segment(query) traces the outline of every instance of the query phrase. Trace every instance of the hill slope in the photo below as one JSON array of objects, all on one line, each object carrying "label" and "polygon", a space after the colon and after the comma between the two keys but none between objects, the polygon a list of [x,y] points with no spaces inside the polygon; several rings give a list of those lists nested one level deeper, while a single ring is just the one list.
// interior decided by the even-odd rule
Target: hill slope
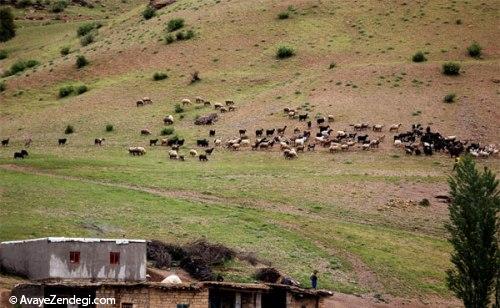
[{"label": "hill slope", "polygon": [[[349,293],[379,293],[402,297],[453,299],[444,284],[444,270],[450,265],[443,224],[447,216],[446,206],[433,197],[446,192],[452,161],[443,155],[428,157],[404,157],[402,149],[393,149],[388,125],[402,122],[402,131],[414,123],[429,125],[447,135],[497,144],[500,133],[497,26],[498,6],[494,2],[422,1],[252,1],[236,0],[207,1],[181,0],[156,12],[157,16],[144,21],[141,14],[146,5],[138,1],[118,2],[96,9],[69,7],[63,20],[25,21],[26,10],[17,10],[18,36],[1,46],[10,56],[0,62],[3,72],[18,60],[36,59],[41,65],[5,79],[6,90],[0,94],[0,138],[11,138],[10,146],[0,148],[1,240],[52,235],[119,236],[153,238],[183,242],[204,236],[242,250],[254,251],[306,285],[311,270],[320,269],[322,286]],[[130,157],[125,150],[130,146],[147,146],[150,139],[160,138],[165,114],[175,115],[175,133],[187,140],[182,154],[195,147],[197,138],[208,138],[208,127],[193,126],[194,117],[212,112],[210,107],[187,106],[182,114],[174,113],[174,105],[199,95],[212,102],[236,101],[236,111],[220,115],[220,120],[212,127],[223,140],[238,136],[238,129],[247,129],[252,138],[254,129],[288,126],[288,136],[295,126],[303,130],[307,126],[282,114],[283,107],[301,107],[301,113],[334,115],[333,130],[352,130],[350,124],[361,122],[386,124],[383,133],[368,132],[371,138],[386,135],[386,141],[376,150],[366,152],[358,149],[331,155],[326,148],[301,155],[296,161],[285,161],[278,150],[261,151],[217,149],[205,165],[192,158],[185,162],[168,160],[165,147],[151,147],[145,157]],[[166,23],[173,18],[184,18],[186,29],[196,32],[192,39],[165,44]],[[93,43],[82,48],[75,30],[90,19],[102,23]],[[12,152],[23,147],[23,138],[33,138],[29,159],[12,162]],[[61,86],[87,84],[89,92],[58,99]],[[461,75],[452,77],[441,74],[441,64],[449,60],[461,63]],[[281,61],[275,57],[276,49],[282,45],[293,46],[297,55]],[[469,58],[465,49],[475,40],[484,48],[482,59]],[[410,57],[419,50],[426,52],[427,62],[413,64]],[[78,70],[75,66],[76,55],[84,55],[91,64]],[[135,101],[147,95],[154,103],[139,109]],[[457,103],[443,104],[444,95],[455,92]],[[498,171],[498,157],[481,162]],[[166,72],[168,79],[152,81],[154,72]],[[192,72],[198,71],[202,81],[189,84]],[[57,147],[57,138],[68,137],[67,147]],[[102,147],[93,147],[94,138],[107,138]],[[144,127],[154,132],[151,138],[138,134]],[[425,197],[432,202],[428,208],[416,204]],[[73,125],[76,133],[64,135],[65,126]],[[61,57],[59,50],[68,45],[71,54]],[[114,124],[115,132],[105,132],[105,125]],[[287,11],[289,19],[278,19],[278,13]],[[249,279],[237,273],[235,279]]]}]

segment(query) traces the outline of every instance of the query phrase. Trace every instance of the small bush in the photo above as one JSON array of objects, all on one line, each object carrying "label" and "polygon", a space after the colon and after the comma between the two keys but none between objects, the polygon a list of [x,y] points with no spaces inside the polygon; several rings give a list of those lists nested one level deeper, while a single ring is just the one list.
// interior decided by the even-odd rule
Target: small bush
[{"label": "small bush", "polygon": [[186,38],[185,33],[182,31],[180,31],[175,34],[177,40],[185,40]]},{"label": "small bush", "polygon": [[34,67],[40,64],[38,61],[34,60],[28,60],[26,61],[20,60],[11,65],[10,69],[5,72],[3,76],[9,76],[14,75],[27,69],[30,68]]},{"label": "small bush", "polygon": [[188,30],[187,31],[185,37],[185,39],[190,39],[194,37],[195,36],[195,32],[191,29],[190,29]]},{"label": "small bush", "polygon": [[331,62],[329,66],[329,69],[332,69],[336,67],[338,65],[334,62]]},{"label": "small bush", "polygon": [[94,42],[95,40],[94,34],[92,33],[90,33],[80,38],[80,42],[81,46],[86,46]]},{"label": "small bush", "polygon": [[292,47],[286,46],[280,46],[278,49],[276,54],[277,58],[282,59],[292,57],[295,53],[294,49]]},{"label": "small bush", "polygon": [[172,19],[168,22],[167,27],[168,32],[172,32],[182,28],[183,26],[184,28],[184,19],[180,18],[174,18],[176,19]]},{"label": "small bush", "polygon": [[284,19],[288,19],[289,17],[289,12],[285,11],[284,12],[280,12],[278,15],[278,19],[282,20]]},{"label": "small bush", "polygon": [[153,76],[153,80],[157,81],[166,79],[167,77],[168,79],[168,75],[166,73],[160,72],[155,72]]},{"label": "small bush", "polygon": [[111,132],[114,131],[114,126],[111,124],[107,124],[105,128],[106,133],[107,132]]},{"label": "small bush", "polygon": [[83,67],[89,64],[88,60],[82,55],[78,55],[80,56],[77,56],[76,62],[76,66],[78,69]]},{"label": "small bush", "polygon": [[428,207],[430,206],[430,202],[427,198],[423,198],[425,199],[422,199],[419,203],[420,206],[424,207]]},{"label": "small bush", "polygon": [[50,11],[55,13],[59,13],[64,11],[68,5],[68,2],[65,0],[59,0],[51,4]]},{"label": "small bush", "polygon": [[147,260],[152,263],[154,267],[159,268],[167,268],[171,266],[172,258],[169,252],[167,245],[159,241],[154,240],[147,243]]},{"label": "small bush", "polygon": [[6,85],[4,81],[0,81],[0,92],[1,92],[5,91],[6,87]]},{"label": "small bush", "polygon": [[172,135],[174,132],[175,131],[174,128],[170,127],[166,127],[161,130],[161,135],[165,136],[168,135]]},{"label": "small bush", "polygon": [[0,50],[0,60],[4,59],[8,57],[8,54],[6,50]]},{"label": "small bush", "polygon": [[16,32],[15,30],[16,26],[14,22],[14,15],[11,10],[10,7],[0,7],[0,42],[5,42],[11,39],[16,36]]},{"label": "small bush", "polygon": [[195,257],[197,259],[201,259],[207,264],[211,266],[224,264],[225,262],[233,259],[236,255],[235,251],[221,244],[216,244],[210,243],[204,240],[198,240],[184,247],[184,249],[191,257]]},{"label": "small bush", "polygon": [[471,57],[477,58],[481,56],[482,52],[482,48],[477,42],[473,42],[467,49],[468,53]]},{"label": "small bush", "polygon": [[174,36],[172,34],[168,34],[165,36],[165,40],[166,44],[170,44],[174,42],[175,40]]},{"label": "small bush", "polygon": [[452,103],[455,102],[456,95],[453,93],[449,93],[451,94],[447,94],[444,98],[444,102],[448,103]]},{"label": "small bush", "polygon": [[70,48],[68,47],[62,47],[60,50],[60,54],[63,56],[65,56],[69,54],[70,52]]},{"label": "small bush", "polygon": [[150,19],[156,15],[156,10],[152,7],[148,5],[142,13],[142,15],[145,20],[149,20]]},{"label": "small bush", "polygon": [[460,66],[458,63],[450,62],[446,62],[448,63],[444,63],[442,67],[443,74],[448,75],[459,75],[460,73]]},{"label": "small bush", "polygon": [[76,88],[76,93],[79,95],[84,93],[88,91],[88,87],[85,85],[81,85]]},{"label": "small bush", "polygon": [[86,35],[96,28],[97,28],[97,24],[93,22],[89,23],[86,23],[80,26],[77,30],[77,36],[81,37]]},{"label": "small bush", "polygon": [[427,60],[423,52],[419,51],[415,53],[412,57],[412,61],[415,62],[423,62]]},{"label": "small bush", "polygon": [[71,125],[67,125],[67,126],[64,133],[67,134],[71,134],[75,132],[73,131],[75,131],[73,126]]},{"label": "small bush", "polygon": [[74,87],[69,85],[68,86],[64,86],[59,89],[59,97],[62,98],[66,97],[74,93]]},{"label": "small bush", "polygon": [[183,113],[184,111],[183,107],[179,104],[176,104],[174,109],[175,113]]}]

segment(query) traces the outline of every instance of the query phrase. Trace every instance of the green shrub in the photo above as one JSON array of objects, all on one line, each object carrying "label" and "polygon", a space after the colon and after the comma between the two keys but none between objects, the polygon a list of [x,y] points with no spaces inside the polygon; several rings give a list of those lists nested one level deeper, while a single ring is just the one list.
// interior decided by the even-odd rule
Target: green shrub
[{"label": "green shrub", "polygon": [[93,30],[97,28],[97,24],[93,22],[89,23],[86,23],[80,26],[77,30],[77,36],[81,37],[86,35],[90,33]]},{"label": "green shrub", "polygon": [[16,34],[15,29],[16,27],[14,21],[14,16],[10,8],[11,7],[1,7],[0,10],[0,42],[5,42],[13,38]]},{"label": "green shrub", "polygon": [[77,55],[76,64],[77,68],[81,68],[89,64],[89,62],[83,55],[79,55],[78,57]]},{"label": "green shrub", "polygon": [[76,90],[77,95],[83,94],[84,93],[88,91],[88,87],[85,85],[81,85],[77,87]]},{"label": "green shrub", "polygon": [[468,53],[471,57],[477,58],[481,56],[482,52],[482,48],[477,42],[473,42],[467,49]]},{"label": "green shrub", "polygon": [[173,134],[175,130],[173,129],[175,128],[169,127],[165,127],[167,128],[163,128],[161,131],[161,135],[166,136],[164,135],[169,135]]},{"label": "green shrub", "polygon": [[92,33],[88,33],[88,34],[80,38],[80,42],[81,46],[86,46],[94,42],[95,40],[94,34]]},{"label": "green shrub", "polygon": [[20,60],[11,65],[10,69],[5,72],[3,76],[9,76],[14,75],[27,69],[30,68],[34,67],[40,64],[38,61],[34,60],[28,60],[26,61]]},{"label": "green shrub", "polygon": [[278,15],[278,19],[284,20],[282,19],[288,19],[289,17],[289,12],[285,11],[284,12],[280,12]]},{"label": "green shrub", "polygon": [[182,31],[180,31],[175,34],[177,40],[183,40],[187,37],[185,37],[185,33]]},{"label": "green shrub", "polygon": [[419,51],[415,53],[412,57],[412,61],[415,62],[423,62],[427,60],[423,52]]},{"label": "green shrub", "polygon": [[153,80],[157,81],[166,79],[167,77],[168,79],[168,75],[166,73],[160,72],[155,72],[153,76]]},{"label": "green shrub", "polygon": [[112,132],[114,130],[114,126],[111,124],[107,124],[105,128],[106,132]]},{"label": "green shrub", "polygon": [[184,28],[184,19],[180,18],[174,18],[176,19],[172,19],[168,22],[167,27],[168,32],[172,32],[182,28],[183,26]]},{"label": "green shrub", "polygon": [[59,97],[62,98],[66,97],[74,93],[74,87],[70,85],[66,86],[64,86],[59,89]]},{"label": "green shrub", "polygon": [[288,46],[280,46],[278,49],[276,54],[277,58],[282,59],[291,57],[296,54],[293,48]]},{"label": "green shrub", "polygon": [[195,36],[195,32],[191,29],[190,29],[188,30],[187,31],[185,37],[185,39],[190,39],[194,37]]},{"label": "green shrub", "polygon": [[62,47],[60,51],[60,54],[63,56],[65,56],[69,54],[70,52],[70,48],[68,47]]},{"label": "green shrub", "polygon": [[68,2],[65,0],[59,0],[51,4],[50,10],[51,12],[58,13],[63,12],[68,5]]},{"label": "green shrub", "polygon": [[444,98],[444,102],[448,103],[452,103],[455,102],[456,95],[453,93],[449,93],[451,94],[447,94]]},{"label": "green shrub", "polygon": [[71,125],[67,125],[67,126],[64,133],[67,134],[71,134],[75,132],[73,131],[75,131],[73,126]]},{"label": "green shrub", "polygon": [[156,15],[156,10],[152,7],[148,5],[142,13],[143,17],[145,20],[149,20],[150,19]]},{"label": "green shrub", "polygon": [[6,50],[0,50],[0,60],[4,59],[8,57],[8,54]]},{"label": "green shrub", "polygon": [[460,66],[458,63],[452,62],[446,62],[448,63],[444,63],[442,67],[443,74],[448,75],[459,75],[460,73]]},{"label": "green shrub", "polygon": [[170,34],[168,34],[165,36],[165,40],[166,44],[170,44],[174,42],[175,40],[174,36]]},{"label": "green shrub", "polygon": [[184,112],[184,110],[180,104],[176,104],[174,109],[175,113],[180,113]]},{"label": "green shrub", "polygon": [[5,91],[6,87],[6,85],[4,81],[0,81],[0,92],[1,92]]}]

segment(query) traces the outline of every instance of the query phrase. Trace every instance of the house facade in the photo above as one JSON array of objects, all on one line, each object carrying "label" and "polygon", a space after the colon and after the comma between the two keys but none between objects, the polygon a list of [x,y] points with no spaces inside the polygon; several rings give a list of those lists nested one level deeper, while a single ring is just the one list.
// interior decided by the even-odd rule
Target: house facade
[{"label": "house facade", "polygon": [[89,280],[136,281],[142,281],[146,279],[146,240],[112,239],[74,238],[50,237],[30,240],[4,242],[0,243],[0,267],[7,271],[34,281],[45,280],[62,280],[66,279]]}]

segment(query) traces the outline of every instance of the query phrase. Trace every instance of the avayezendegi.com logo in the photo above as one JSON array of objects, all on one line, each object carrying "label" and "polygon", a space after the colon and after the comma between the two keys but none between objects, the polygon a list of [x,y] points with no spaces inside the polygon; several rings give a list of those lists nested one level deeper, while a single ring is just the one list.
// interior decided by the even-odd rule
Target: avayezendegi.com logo
[{"label": "avayezendegi.com logo", "polygon": [[44,305],[73,305],[85,307],[93,305],[115,305],[115,298],[93,298],[92,296],[84,297],[77,297],[76,295],[72,297],[59,297],[56,295],[49,295],[49,297],[30,297],[23,295],[19,296],[9,296],[9,303],[13,305],[35,305],[41,307]]}]

